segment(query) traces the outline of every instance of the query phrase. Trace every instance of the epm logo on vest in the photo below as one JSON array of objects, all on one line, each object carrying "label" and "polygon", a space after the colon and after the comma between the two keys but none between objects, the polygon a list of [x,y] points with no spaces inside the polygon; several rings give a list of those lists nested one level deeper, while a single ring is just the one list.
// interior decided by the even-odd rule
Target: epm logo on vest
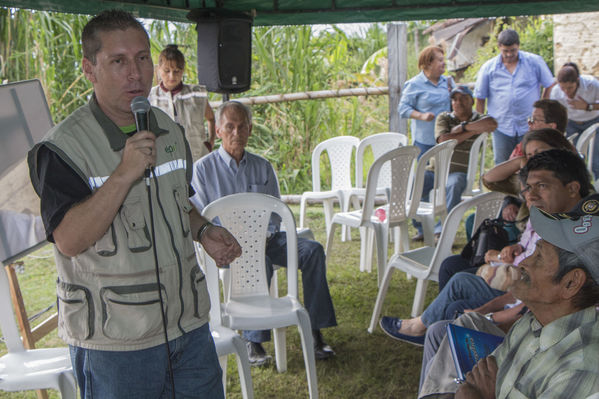
[{"label": "epm logo on vest", "polygon": [[176,146],[173,144],[169,144],[171,145],[166,145],[164,149],[166,153],[170,154],[176,151]]}]

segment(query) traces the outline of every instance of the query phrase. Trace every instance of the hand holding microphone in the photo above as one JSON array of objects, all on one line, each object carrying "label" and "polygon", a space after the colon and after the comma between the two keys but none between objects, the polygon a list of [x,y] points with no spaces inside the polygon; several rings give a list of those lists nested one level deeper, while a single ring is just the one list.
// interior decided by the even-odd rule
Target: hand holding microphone
[{"label": "hand holding microphone", "polygon": [[148,130],[149,126],[148,118],[150,107],[149,101],[145,97],[139,96],[133,99],[131,103],[131,107],[135,120],[137,132],[127,139],[123,152],[121,163],[122,171],[123,175],[132,183],[143,176],[149,177],[151,169],[156,164],[156,156],[155,135]]}]

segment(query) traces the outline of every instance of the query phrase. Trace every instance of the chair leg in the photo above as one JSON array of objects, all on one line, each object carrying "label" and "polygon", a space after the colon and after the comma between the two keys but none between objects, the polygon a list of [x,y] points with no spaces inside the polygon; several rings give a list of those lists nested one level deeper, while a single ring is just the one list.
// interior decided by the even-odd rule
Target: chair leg
[{"label": "chair leg", "polygon": [[287,372],[287,364],[286,341],[286,327],[278,328],[273,329],[274,335],[275,356],[277,369],[279,373]]},{"label": "chair leg", "polygon": [[327,259],[328,259],[332,246],[333,243],[336,226],[337,223],[331,223],[331,225],[327,230],[327,239],[326,243],[325,252]]},{"label": "chair leg", "polygon": [[365,227],[359,227],[361,240],[360,251],[360,271],[362,272],[366,271],[371,272],[371,260],[372,256],[371,237],[372,232],[369,228]]},{"label": "chair leg", "polygon": [[333,205],[334,201],[333,199],[325,199],[324,201],[323,199],[323,204],[325,220],[325,224],[327,235],[330,230],[334,213]]},{"label": "chair leg", "polygon": [[[219,356],[218,361],[219,359],[219,364],[221,368],[222,372],[222,382],[224,395],[226,398],[226,389],[227,385],[226,381],[227,371],[228,355],[222,355],[224,356]],[[246,356],[247,354],[247,349],[246,351]]]},{"label": "chair leg", "polygon": [[233,345],[235,346],[238,371],[240,379],[240,383],[242,392],[242,397],[245,399],[253,399],[254,395],[253,388],[253,384],[251,374],[249,361],[245,342],[239,337],[233,338]]},{"label": "chair leg", "polygon": [[388,230],[387,225],[377,225],[374,229],[376,243],[375,243],[377,250],[377,278],[378,286],[380,286],[386,267],[387,263],[388,247]]},{"label": "chair leg", "polygon": [[318,399],[318,392],[316,368],[314,350],[314,345],[310,320],[307,312],[304,308],[297,310],[298,320],[298,328],[301,340],[306,371],[309,391],[311,399]]},{"label": "chair leg", "polygon": [[77,399],[77,386],[76,381],[74,375],[72,371],[66,371],[61,373],[58,379],[58,389],[60,392],[62,399]]},{"label": "chair leg", "polygon": [[423,231],[425,245],[432,247],[435,247],[434,234],[434,225],[435,219],[433,215],[430,215],[430,217],[427,216],[422,218],[421,222]]},{"label": "chair leg", "polygon": [[373,332],[375,328],[380,315],[381,310],[392,275],[395,271],[395,267],[388,265],[385,271],[383,279],[380,285],[372,315],[368,332],[371,333]]},{"label": "chair leg", "polygon": [[300,219],[299,228],[304,228],[306,210],[306,206],[307,198],[306,198],[302,196],[300,202]]},{"label": "chair leg", "polygon": [[424,302],[428,280],[418,279],[416,288],[411,315],[412,317],[416,317],[422,314],[424,306]]}]

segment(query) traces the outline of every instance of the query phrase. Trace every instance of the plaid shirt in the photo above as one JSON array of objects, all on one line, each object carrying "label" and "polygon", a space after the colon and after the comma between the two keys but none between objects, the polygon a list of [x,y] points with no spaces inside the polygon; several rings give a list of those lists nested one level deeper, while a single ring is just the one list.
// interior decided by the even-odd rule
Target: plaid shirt
[{"label": "plaid shirt", "polygon": [[530,311],[513,326],[502,345],[493,352],[499,366],[496,385],[496,398],[585,398],[591,394],[599,391],[599,320],[597,308],[593,306],[560,318],[543,327]]}]

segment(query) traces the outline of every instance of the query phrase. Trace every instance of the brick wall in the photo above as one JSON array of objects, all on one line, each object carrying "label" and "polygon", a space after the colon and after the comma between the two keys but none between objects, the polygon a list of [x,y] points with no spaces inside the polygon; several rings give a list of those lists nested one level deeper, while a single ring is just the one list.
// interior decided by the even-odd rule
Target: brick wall
[{"label": "brick wall", "polygon": [[578,13],[554,15],[554,70],[557,72],[564,63],[569,61],[577,63],[580,69],[581,73],[599,76],[599,42],[597,39],[597,32],[599,32],[599,12],[591,12],[587,13]]}]

